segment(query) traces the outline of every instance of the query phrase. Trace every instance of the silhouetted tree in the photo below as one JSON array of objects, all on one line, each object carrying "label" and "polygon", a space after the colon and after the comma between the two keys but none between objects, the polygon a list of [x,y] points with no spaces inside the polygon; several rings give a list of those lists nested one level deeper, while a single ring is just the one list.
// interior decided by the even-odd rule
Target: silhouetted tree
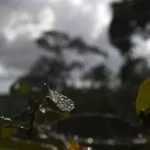
[{"label": "silhouetted tree", "polygon": [[84,57],[84,55],[90,53],[94,54],[99,55],[105,58],[107,57],[107,53],[106,53],[95,46],[87,44],[84,40],[79,37],[72,38],[67,34],[63,32],[57,31],[46,31],[48,32],[44,32],[42,36],[38,39],[35,42],[44,50],[48,51],[50,55],[54,54],[55,55],[51,58],[44,56],[39,59],[31,68],[31,70],[30,75],[37,74],[48,76],[48,80],[52,88],[59,88],[63,89],[65,84],[66,80],[70,78],[70,74],[72,70],[76,69],[76,68],[80,70],[84,67],[82,63],[78,61],[74,61],[70,64],[67,64],[66,58],[64,56],[64,51],[67,50],[74,52],[76,52],[80,55]]},{"label": "silhouetted tree", "polygon": [[113,14],[113,18],[111,24],[110,23],[109,33],[111,42],[117,47],[118,47],[120,52],[123,54],[125,54],[129,52],[132,44],[130,40],[130,37],[134,31],[139,30],[143,31],[143,36],[144,34],[146,38],[149,34],[148,35],[149,31],[145,28],[147,24],[150,20],[150,4],[149,0],[124,0],[120,2],[116,2],[112,3]]}]

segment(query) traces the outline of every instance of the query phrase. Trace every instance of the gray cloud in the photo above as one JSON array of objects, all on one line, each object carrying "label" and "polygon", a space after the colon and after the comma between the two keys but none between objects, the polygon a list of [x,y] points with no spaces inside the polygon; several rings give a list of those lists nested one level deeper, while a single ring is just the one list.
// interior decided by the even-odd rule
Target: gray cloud
[{"label": "gray cloud", "polygon": [[[35,60],[39,57],[41,53],[35,45],[32,40],[32,35],[38,32],[39,30],[47,29],[51,24],[51,29],[55,29],[62,30],[67,32],[73,36],[81,36],[90,43],[94,43],[102,49],[107,50],[111,56],[109,60],[106,62],[110,68],[114,68],[115,72],[116,66],[120,58],[116,50],[110,44],[107,35],[107,30],[109,23],[111,20],[111,12],[108,11],[107,4],[113,0],[86,0],[82,0],[84,4],[74,3],[78,1],[63,0],[59,1],[60,0],[34,0],[30,1],[28,0],[24,1],[18,0],[10,1],[12,0],[0,0],[0,19],[3,20],[0,24],[0,60],[1,64],[8,70],[12,68],[20,70],[28,70]],[[84,59],[87,62],[88,66],[92,66],[91,61],[87,61],[92,57],[90,55]],[[22,14],[26,14],[26,22],[22,20],[18,20],[19,16],[24,15]],[[14,40],[10,41],[7,39],[8,35],[13,37],[14,35]],[[10,24],[13,19],[14,23],[18,27],[16,28]],[[53,15],[55,18],[53,24],[50,19]],[[5,31],[5,35],[4,32],[7,28],[7,37]],[[46,20],[50,20],[47,24]],[[95,39],[93,39],[94,33],[95,35]],[[96,59],[97,63],[100,60]],[[40,26],[44,27],[41,29]],[[49,14],[54,13],[51,15]],[[34,28],[34,30],[31,29]]]},{"label": "gray cloud", "polygon": [[15,40],[13,43],[9,43],[9,45],[6,40],[2,39],[2,36],[0,40],[1,41],[3,42],[0,42],[0,45],[2,45],[0,49],[0,59],[2,62],[6,67],[10,67],[14,68],[27,70],[29,67],[38,56],[39,58],[39,53],[37,49],[35,44],[31,41],[24,37],[19,37],[16,42]]}]

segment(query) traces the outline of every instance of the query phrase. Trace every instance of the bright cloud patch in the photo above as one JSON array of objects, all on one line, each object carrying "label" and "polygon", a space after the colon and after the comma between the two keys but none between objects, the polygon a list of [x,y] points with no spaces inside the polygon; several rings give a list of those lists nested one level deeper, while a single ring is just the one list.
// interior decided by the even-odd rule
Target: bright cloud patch
[{"label": "bright cloud patch", "polygon": [[150,38],[143,38],[145,37],[141,34],[136,34],[138,33],[134,34],[133,33],[132,39],[131,37],[132,42],[134,45],[132,48],[134,58],[135,57],[139,57],[140,56],[147,57],[148,56],[149,58],[150,50]]},{"label": "bright cloud patch", "polygon": [[53,24],[55,19],[54,15],[50,8],[45,7],[45,8],[41,11],[35,16],[28,13],[14,13],[14,14],[8,22],[8,23],[5,28],[4,27],[3,33],[9,41],[11,41],[15,39],[18,35],[23,34],[28,35],[30,37],[35,38],[39,36],[42,31],[46,30],[51,29],[53,28]]},{"label": "bright cloud patch", "polygon": [[96,8],[96,19],[93,29],[92,36],[93,38],[97,38],[97,37],[105,28],[105,31],[108,27],[110,23],[112,16],[112,15],[111,11],[109,7],[109,2],[111,1],[107,2],[109,1],[104,1],[106,2],[103,2],[97,5]]},{"label": "bright cloud patch", "polygon": [[[67,0],[55,1],[57,2],[47,0],[46,6],[41,7],[37,13],[32,14],[27,11],[25,12],[14,12],[12,16],[7,20],[7,24],[4,29],[3,33],[7,38],[7,39],[11,41],[15,39],[19,34],[24,34],[29,36],[30,37],[34,38],[39,36],[42,31],[50,29],[59,29],[67,31],[72,34],[73,32],[73,35],[80,35],[89,38],[96,38],[103,29],[108,27],[109,24],[111,20],[111,10],[109,9],[109,5],[112,0],[106,0],[100,1],[96,0],[92,1],[86,0],[75,0],[69,1],[71,0]],[[39,4],[43,2],[39,0]],[[34,5],[33,1],[31,5]],[[44,0],[43,3],[46,3]]]}]

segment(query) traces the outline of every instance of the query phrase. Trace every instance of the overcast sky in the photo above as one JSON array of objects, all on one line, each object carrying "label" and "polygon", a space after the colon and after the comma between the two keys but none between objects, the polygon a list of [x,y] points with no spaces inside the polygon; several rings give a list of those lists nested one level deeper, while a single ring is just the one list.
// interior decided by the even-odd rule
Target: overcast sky
[{"label": "overcast sky", "polygon": [[[0,27],[0,87],[0,91],[4,92],[8,90],[8,86],[12,83],[15,78],[24,72],[26,72],[36,59],[41,56],[41,52],[33,42],[36,37],[40,36],[41,32],[48,29],[56,29],[68,32],[71,36],[81,36],[88,42],[93,43],[98,46],[103,50],[108,51],[110,56],[106,63],[112,70],[117,71],[118,66],[120,65],[122,61],[119,54],[115,48],[110,44],[108,37],[107,31],[112,18],[112,12],[110,8],[110,3],[114,0],[31,0],[0,0],[0,20],[1,18]],[[144,48],[146,49],[146,53],[149,53],[150,44],[149,40],[145,41],[143,39],[140,35],[132,37],[135,44],[133,48],[135,52],[136,56],[142,54],[141,49]],[[90,67],[91,64],[87,58],[85,60]],[[8,76],[13,76],[12,78],[4,78]]]}]

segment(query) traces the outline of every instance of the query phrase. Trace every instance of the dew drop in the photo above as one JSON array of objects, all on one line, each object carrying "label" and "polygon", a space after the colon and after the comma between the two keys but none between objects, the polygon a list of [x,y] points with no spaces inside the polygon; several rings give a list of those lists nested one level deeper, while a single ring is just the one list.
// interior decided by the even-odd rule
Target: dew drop
[{"label": "dew drop", "polygon": [[40,112],[42,112],[44,115],[46,112],[46,108],[44,108],[41,104],[39,108]]}]

